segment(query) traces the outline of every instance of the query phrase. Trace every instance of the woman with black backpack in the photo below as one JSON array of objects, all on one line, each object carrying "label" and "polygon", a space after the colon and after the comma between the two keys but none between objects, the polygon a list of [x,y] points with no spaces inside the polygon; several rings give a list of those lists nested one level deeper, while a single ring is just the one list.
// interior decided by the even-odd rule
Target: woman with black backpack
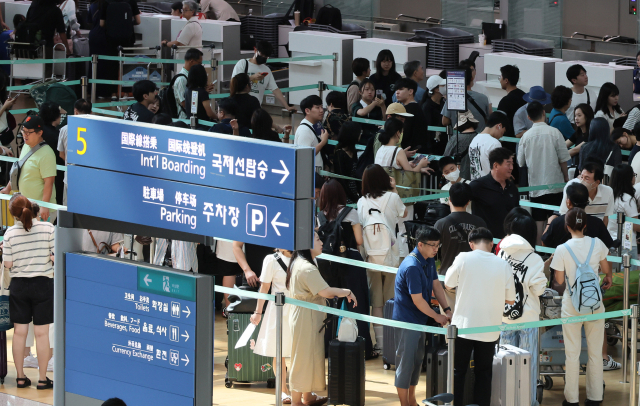
[{"label": "woman with black backpack", "polygon": [[[363,246],[362,228],[357,211],[347,206],[347,196],[341,184],[335,179],[331,179],[322,186],[318,203],[319,210],[318,217],[318,234],[323,242],[323,253],[347,258],[359,261],[364,261],[357,247]],[[359,303],[369,303],[369,292],[366,268],[343,264],[326,260],[318,259],[318,266],[321,274],[329,285],[351,290]],[[379,354],[374,351],[368,323],[357,320],[358,330],[358,335],[365,339],[365,360],[377,358]],[[353,303],[347,303],[347,310],[362,314],[369,315],[368,306],[353,307]]]}]

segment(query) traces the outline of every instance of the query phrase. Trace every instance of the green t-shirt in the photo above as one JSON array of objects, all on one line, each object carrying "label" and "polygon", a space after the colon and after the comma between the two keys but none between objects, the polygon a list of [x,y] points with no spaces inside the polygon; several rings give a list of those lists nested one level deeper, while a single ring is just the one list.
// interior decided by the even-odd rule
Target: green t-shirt
[{"label": "green t-shirt", "polygon": [[[44,186],[44,178],[55,177],[57,173],[56,162],[56,158],[54,153],[50,146],[44,145],[29,158],[21,169],[19,181],[19,190],[21,194],[28,198],[42,201]],[[22,149],[20,159],[24,157],[31,149],[26,143]],[[51,203],[56,203],[56,194],[55,185],[52,185]]]}]

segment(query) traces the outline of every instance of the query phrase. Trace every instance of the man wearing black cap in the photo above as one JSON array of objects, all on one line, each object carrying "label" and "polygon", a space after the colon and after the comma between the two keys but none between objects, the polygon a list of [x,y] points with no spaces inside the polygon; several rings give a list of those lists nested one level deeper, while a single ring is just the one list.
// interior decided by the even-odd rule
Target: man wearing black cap
[{"label": "man wearing black cap", "polygon": [[[22,132],[25,144],[22,149],[18,162],[22,162],[18,185],[14,185],[10,182],[0,192],[4,194],[11,194],[12,190],[18,191],[27,198],[54,203],[56,202],[56,195],[54,185],[55,178],[57,173],[55,152],[42,140],[44,121],[38,116],[31,116],[26,119],[23,125]],[[56,211],[51,212],[51,217],[48,208],[40,207],[39,220],[55,222]]]}]

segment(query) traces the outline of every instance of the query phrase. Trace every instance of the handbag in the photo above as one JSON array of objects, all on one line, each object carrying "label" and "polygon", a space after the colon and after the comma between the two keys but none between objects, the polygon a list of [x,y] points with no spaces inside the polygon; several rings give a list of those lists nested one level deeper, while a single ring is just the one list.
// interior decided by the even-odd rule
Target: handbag
[{"label": "handbag", "polygon": [[11,168],[10,173],[10,177],[11,185],[13,190],[19,190],[19,181],[21,169],[29,158],[36,152],[46,144],[44,141],[37,145],[32,148],[23,158],[18,161],[14,161]]},{"label": "handbag", "polygon": [[0,331],[6,331],[14,327],[10,320],[9,307],[9,297],[10,293],[9,289],[10,281],[10,276],[8,271],[5,276],[5,271],[4,260],[1,265],[0,288]]},{"label": "handbag", "polygon": [[400,148],[396,147],[388,166],[384,167],[383,168],[389,176],[394,178],[397,186],[403,186],[411,189],[402,188],[398,188],[398,193],[401,198],[405,198],[414,197],[419,195],[419,191],[421,176],[420,172],[406,171],[402,169],[395,169],[393,166],[397,152]]},{"label": "handbag", "polygon": [[[345,317],[341,317],[337,337],[338,341],[345,342],[356,342],[358,335],[358,328],[355,320],[351,318]],[[342,310],[346,310],[345,300],[343,301]]]}]

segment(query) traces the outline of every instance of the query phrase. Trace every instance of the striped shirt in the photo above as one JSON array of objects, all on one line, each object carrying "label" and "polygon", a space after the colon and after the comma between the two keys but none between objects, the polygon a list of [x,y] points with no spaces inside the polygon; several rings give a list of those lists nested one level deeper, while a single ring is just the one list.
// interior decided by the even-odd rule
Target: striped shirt
[{"label": "striped shirt", "polygon": [[180,119],[188,119],[186,112],[187,106],[182,107],[180,103],[185,102],[185,93],[188,75],[190,72],[183,67],[179,73],[180,74],[185,75],[185,77],[178,77],[175,81],[173,86],[174,96],[176,103],[178,115]]},{"label": "striped shirt", "polygon": [[9,228],[4,235],[3,261],[14,263],[10,270],[11,278],[20,277],[33,277],[44,276],[52,278],[54,273],[53,263],[49,255],[54,252],[54,240],[55,228],[51,223],[34,219],[32,228],[28,231],[24,230],[22,223],[16,219],[15,225]]},{"label": "striped shirt", "polygon": [[623,126],[623,128],[629,131],[633,131],[635,124],[640,121],[640,108],[636,108],[634,107],[629,113],[627,118]]}]

